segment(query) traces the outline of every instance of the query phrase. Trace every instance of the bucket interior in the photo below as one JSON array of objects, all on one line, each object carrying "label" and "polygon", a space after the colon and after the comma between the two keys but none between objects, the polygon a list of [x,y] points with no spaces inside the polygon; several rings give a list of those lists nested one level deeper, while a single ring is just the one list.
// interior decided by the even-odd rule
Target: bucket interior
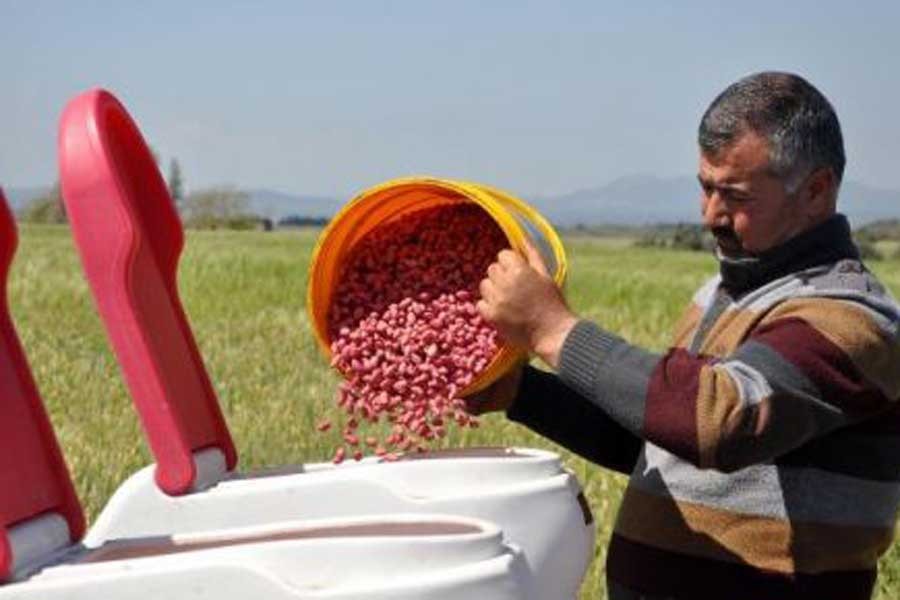
[{"label": "bucket interior", "polygon": [[[533,209],[523,202],[497,190],[476,184],[429,178],[411,178],[391,181],[367,190],[348,203],[334,218],[320,236],[311,261],[307,302],[307,309],[313,330],[323,354],[330,359],[331,353],[328,326],[328,314],[346,258],[362,237],[377,228],[418,210],[458,203],[473,203],[485,210],[503,232],[513,249],[522,250],[526,240],[531,239],[544,257],[559,285],[565,276],[565,258],[561,243],[550,225]],[[461,395],[471,394],[493,382],[522,358],[518,350],[502,345],[492,361]]]}]

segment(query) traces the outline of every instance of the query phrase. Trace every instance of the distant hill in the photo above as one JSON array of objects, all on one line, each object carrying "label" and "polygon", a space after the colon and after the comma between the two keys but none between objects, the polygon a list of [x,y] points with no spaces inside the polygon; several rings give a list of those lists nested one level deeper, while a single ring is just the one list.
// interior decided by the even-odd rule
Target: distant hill
[{"label": "distant hill", "polygon": [[698,188],[695,179],[688,177],[662,178],[647,175],[634,175],[619,178],[603,186],[581,190],[561,195],[529,199],[552,223],[564,226],[583,224],[587,225],[601,223],[620,225],[644,225],[658,223],[690,222],[698,220],[699,209]]},{"label": "distant hill", "polygon": [[860,226],[874,221],[886,219],[895,219],[900,217],[900,191],[879,189],[856,182],[848,181],[842,188],[838,206],[840,211],[846,213],[854,226]]},{"label": "distant hill", "polygon": [[[521,196],[534,205],[553,223],[564,226],[607,224],[628,226],[699,221],[699,188],[695,178],[689,176],[662,178],[649,175],[633,175],[616,179],[606,185],[560,195],[537,197]],[[849,217],[855,227],[877,220],[900,217],[900,191],[879,189],[857,182],[847,181],[842,189],[838,208]],[[319,217],[330,217],[350,198],[304,197],[263,189],[249,190],[252,208],[260,214],[278,219],[291,214]]]},{"label": "distant hill", "polygon": [[307,196],[295,195],[267,189],[249,189],[245,190],[250,196],[250,210],[258,215],[270,218],[277,221],[285,217],[295,215],[307,217],[329,218],[335,214],[343,204],[344,200],[320,196]]},{"label": "distant hill", "polygon": [[[699,186],[693,177],[660,178],[648,175],[635,175],[617,179],[604,186],[552,197],[536,198],[532,201],[553,223],[566,226],[601,223],[629,225],[644,225],[658,223],[699,222]],[[900,191],[878,189],[858,182],[848,181],[842,187],[838,207],[840,211],[846,214],[855,227],[877,220],[900,217]]]},{"label": "distant hill", "polygon": [[[563,226],[608,224],[629,226],[699,221],[699,188],[694,178],[689,176],[663,178],[650,175],[631,175],[614,180],[606,185],[554,196],[527,196],[520,190],[512,190],[534,205],[553,223]],[[261,188],[244,190],[250,195],[250,208],[252,212],[276,221],[288,216],[331,217],[349,198],[297,195]],[[857,182],[847,181],[842,188],[838,209],[847,214],[855,228],[877,220],[900,218],[900,191],[879,189]],[[48,191],[48,187],[6,188],[6,194],[15,209],[19,209],[32,199]]]},{"label": "distant hill", "polygon": [[[295,215],[319,218],[329,218],[339,209],[343,202],[333,198],[317,196],[308,196],[294,195],[266,189],[249,189],[245,190],[250,197],[250,211],[264,217],[268,217],[277,220],[288,216]],[[45,194],[50,190],[50,186],[34,186],[32,187],[3,187],[4,192],[14,211],[19,210],[36,198]]]}]

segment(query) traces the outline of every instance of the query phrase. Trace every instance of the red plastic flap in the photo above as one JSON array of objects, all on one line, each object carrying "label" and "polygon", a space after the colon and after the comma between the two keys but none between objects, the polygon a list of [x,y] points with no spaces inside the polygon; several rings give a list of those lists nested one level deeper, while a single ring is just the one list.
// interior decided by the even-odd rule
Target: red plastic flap
[{"label": "red plastic flap", "polygon": [[6,529],[16,524],[48,512],[57,512],[66,519],[73,543],[82,537],[85,526],[84,516],[51,424],[40,397],[10,315],[7,294],[7,280],[10,266],[17,244],[15,224],[1,189],[0,192],[0,582],[8,577],[12,566],[11,548]]},{"label": "red plastic flap", "polygon": [[115,97],[105,90],[92,90],[70,101],[62,116],[59,135],[60,176],[63,195],[71,227],[96,304],[134,400],[157,463],[156,480],[162,490],[173,495],[189,492],[197,477],[192,452],[216,446],[224,453],[228,470],[235,468],[238,457],[178,295],[176,273],[183,242],[183,230],[163,178],[135,123]]}]

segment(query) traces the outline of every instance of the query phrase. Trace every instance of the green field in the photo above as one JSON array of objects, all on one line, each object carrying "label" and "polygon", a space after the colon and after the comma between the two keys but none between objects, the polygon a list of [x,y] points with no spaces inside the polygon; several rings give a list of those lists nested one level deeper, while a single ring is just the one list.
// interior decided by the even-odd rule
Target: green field
[{"label": "green field", "polygon": [[[242,469],[329,459],[333,440],[312,431],[315,417],[336,412],[330,400],[336,381],[316,348],[304,308],[307,267],[316,231],[285,233],[198,232],[189,234],[179,273],[181,295],[240,452]],[[90,520],[95,517],[116,487],[131,473],[151,460],[83,278],[67,228],[32,225],[22,228],[20,246],[12,271],[9,294],[14,317]],[[571,264],[567,295],[576,310],[637,343],[656,349],[664,349],[671,326],[697,286],[716,269],[713,259],[707,254],[633,248],[623,242],[581,237],[566,240]],[[604,598],[602,569],[606,543],[625,481],[563,451],[567,463],[585,487],[599,527],[596,557],[584,586],[583,598]],[[451,432],[446,445],[517,445],[561,449],[496,415],[486,418],[481,429]],[[895,544],[883,562],[876,599],[900,599],[900,544]],[[871,264],[895,295],[900,295],[900,260]]]}]

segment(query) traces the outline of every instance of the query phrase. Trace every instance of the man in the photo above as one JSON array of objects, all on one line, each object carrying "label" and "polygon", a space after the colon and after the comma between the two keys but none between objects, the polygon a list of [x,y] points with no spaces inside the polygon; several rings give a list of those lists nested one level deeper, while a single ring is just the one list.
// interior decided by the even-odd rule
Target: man
[{"label": "man", "polygon": [[835,208],[845,161],[840,124],[830,104],[811,84],[793,74],[766,72],[737,81],[716,98],[701,120],[699,135],[703,221],[716,237],[720,273],[698,291],[676,329],[672,347],[662,355],[641,349],[571,312],[534,251],[524,258],[508,250],[501,253],[481,285],[480,311],[509,342],[527,348],[550,366],[556,374],[520,368],[468,402],[474,412],[498,410],[593,461],[630,476],[608,552],[607,574],[610,599],[869,599],[879,557],[890,546],[900,492],[900,307],[860,261],[846,220]]}]

